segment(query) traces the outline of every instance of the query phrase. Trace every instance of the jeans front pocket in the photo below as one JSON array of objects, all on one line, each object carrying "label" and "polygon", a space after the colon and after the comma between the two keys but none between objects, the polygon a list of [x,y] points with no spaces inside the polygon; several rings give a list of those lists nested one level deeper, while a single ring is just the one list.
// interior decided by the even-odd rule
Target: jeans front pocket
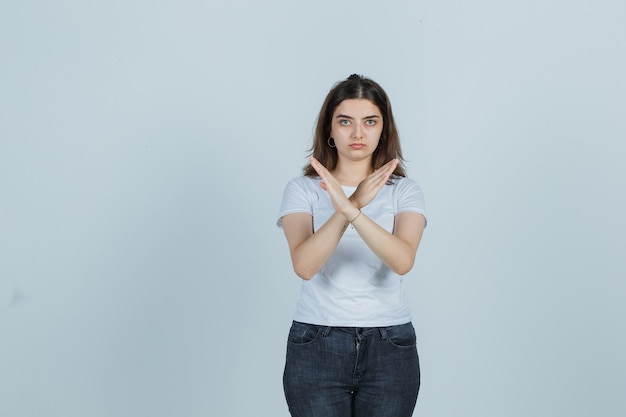
[{"label": "jeans front pocket", "polygon": [[384,329],[387,335],[387,340],[393,345],[399,347],[416,347],[416,334],[413,326],[410,322],[405,324],[387,327]]},{"label": "jeans front pocket", "polygon": [[295,345],[303,345],[311,343],[317,339],[323,328],[320,326],[304,323],[293,321],[292,325],[289,332],[288,339],[288,344]]}]

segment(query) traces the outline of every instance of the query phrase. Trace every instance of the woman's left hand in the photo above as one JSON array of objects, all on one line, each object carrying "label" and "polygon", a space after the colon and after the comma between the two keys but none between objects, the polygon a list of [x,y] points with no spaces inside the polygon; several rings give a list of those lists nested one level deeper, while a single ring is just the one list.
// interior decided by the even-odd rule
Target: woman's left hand
[{"label": "woman's left hand", "polygon": [[398,164],[398,159],[393,159],[381,167],[376,170],[366,178],[360,182],[355,192],[349,198],[355,207],[361,209],[367,205],[377,196],[379,192],[387,182],[394,171]]}]

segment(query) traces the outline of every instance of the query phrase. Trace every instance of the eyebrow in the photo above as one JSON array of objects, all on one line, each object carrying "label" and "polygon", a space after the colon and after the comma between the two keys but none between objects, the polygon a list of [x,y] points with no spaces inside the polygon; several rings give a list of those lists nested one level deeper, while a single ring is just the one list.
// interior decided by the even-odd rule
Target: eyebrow
[{"label": "eyebrow", "polygon": [[[355,119],[352,117],[347,115],[341,114],[340,114],[335,117],[337,118],[342,118],[351,119]],[[380,116],[376,115],[371,115],[363,118],[363,119],[367,119],[380,118]]]}]

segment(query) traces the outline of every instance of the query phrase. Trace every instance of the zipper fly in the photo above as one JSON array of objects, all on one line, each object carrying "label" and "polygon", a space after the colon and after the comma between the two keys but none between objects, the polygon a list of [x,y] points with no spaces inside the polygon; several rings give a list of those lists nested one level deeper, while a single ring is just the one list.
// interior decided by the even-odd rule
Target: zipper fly
[{"label": "zipper fly", "polygon": [[360,357],[360,339],[357,337],[355,337],[355,359],[353,373],[353,388],[352,390],[353,394],[356,390],[357,385],[358,387],[358,382],[361,377],[361,373],[359,364],[360,360],[359,355]]}]

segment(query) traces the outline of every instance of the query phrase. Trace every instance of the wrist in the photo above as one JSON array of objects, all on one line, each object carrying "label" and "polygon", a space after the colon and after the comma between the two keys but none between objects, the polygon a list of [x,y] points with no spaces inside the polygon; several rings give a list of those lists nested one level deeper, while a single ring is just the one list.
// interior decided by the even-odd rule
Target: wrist
[{"label": "wrist", "polygon": [[354,207],[360,210],[363,206],[355,199],[349,198],[349,200]]},{"label": "wrist", "polygon": [[361,214],[361,210],[359,209],[358,208],[356,214],[350,215],[346,217],[346,218],[349,223],[353,223]]}]

